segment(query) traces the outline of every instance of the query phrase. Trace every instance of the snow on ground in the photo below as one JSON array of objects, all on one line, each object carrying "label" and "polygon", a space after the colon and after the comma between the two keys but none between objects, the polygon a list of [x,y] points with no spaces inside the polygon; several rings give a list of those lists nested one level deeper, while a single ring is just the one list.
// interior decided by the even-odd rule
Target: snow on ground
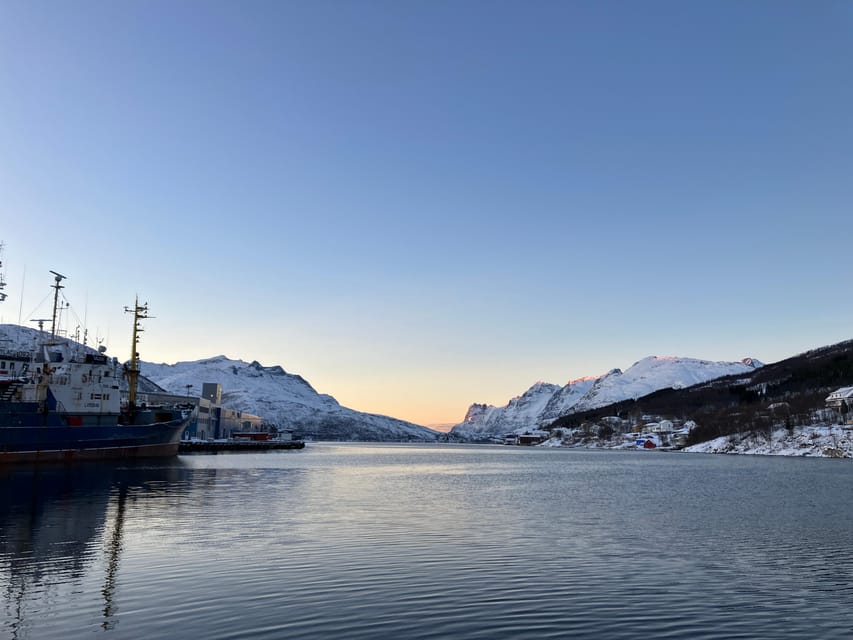
[{"label": "snow on ground", "polygon": [[[684,448],[679,450],[688,453],[706,453],[818,457],[853,458],[853,425],[814,425],[792,429],[778,428],[770,436],[767,432],[750,434],[734,434]],[[592,437],[569,441],[555,436],[537,446],[576,448],[624,450],[641,450],[645,447],[637,443],[650,440],[656,445],[651,451],[658,450],[662,443],[656,434],[624,434],[620,436],[616,435],[608,440]]]},{"label": "snow on ground", "polygon": [[691,453],[714,453],[764,455],[853,458],[853,425],[815,425],[806,427],[798,427],[791,431],[785,428],[777,429],[771,434],[737,434],[723,437],[688,447],[682,450]]}]

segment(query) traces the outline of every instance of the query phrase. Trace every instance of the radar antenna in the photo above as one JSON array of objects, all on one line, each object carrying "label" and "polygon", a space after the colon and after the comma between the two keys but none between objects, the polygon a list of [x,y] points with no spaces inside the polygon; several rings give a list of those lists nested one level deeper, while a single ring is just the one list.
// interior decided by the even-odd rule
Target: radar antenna
[{"label": "radar antenna", "polygon": [[50,319],[47,319],[42,318],[38,319],[32,319],[29,321],[38,323],[40,332],[44,333],[44,323],[50,321]]}]

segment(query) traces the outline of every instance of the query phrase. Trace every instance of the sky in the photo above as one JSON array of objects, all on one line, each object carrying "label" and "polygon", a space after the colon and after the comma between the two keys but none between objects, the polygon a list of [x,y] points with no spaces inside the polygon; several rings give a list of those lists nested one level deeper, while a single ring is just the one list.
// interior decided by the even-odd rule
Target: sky
[{"label": "sky", "polygon": [[470,403],[504,404],[539,380],[560,384],[630,365],[648,355],[773,362],[812,348],[853,338],[853,258],[853,3],[845,1],[417,1],[4,1],[0,3],[0,233],[8,298],[0,306],[0,322],[25,324],[50,315],[51,269],[66,275],[64,330],[88,327],[90,344],[101,339],[113,356],[129,357],[131,318],[122,310],[138,297],[151,308],[139,348],[142,360],[171,363],[219,355],[284,367],[349,407],[429,425],[461,422]]}]

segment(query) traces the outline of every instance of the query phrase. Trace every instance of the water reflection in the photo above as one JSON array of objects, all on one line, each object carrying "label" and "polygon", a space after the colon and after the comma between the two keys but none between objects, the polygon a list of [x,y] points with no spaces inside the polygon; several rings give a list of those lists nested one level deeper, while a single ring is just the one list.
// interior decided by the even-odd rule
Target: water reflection
[{"label": "water reflection", "polygon": [[108,630],[114,627],[112,619],[114,611],[113,597],[115,592],[116,580],[122,543],[123,526],[127,499],[127,487],[123,482],[119,487],[115,510],[115,518],[113,524],[113,530],[105,546],[107,553],[107,568],[105,582],[102,592],[104,599],[104,603],[102,629]]},{"label": "water reflection", "polygon": [[83,466],[8,472],[0,478],[0,601],[0,638],[59,640],[105,632],[112,639],[203,637],[207,640],[306,638],[458,640],[542,640],[548,638],[643,640],[650,637],[719,640],[733,638],[853,638],[849,601],[853,591],[853,511],[845,501],[853,482],[853,470],[846,461],[751,459],[614,452],[536,451],[518,448],[339,445],[315,445],[294,455],[193,456],[161,466]]},{"label": "water reflection", "polygon": [[4,495],[0,505],[0,584],[4,592],[5,621],[3,627],[11,638],[17,638],[31,627],[29,606],[34,604],[33,616],[43,616],[46,610],[69,594],[79,590],[96,565],[103,564],[104,570],[100,592],[103,598],[101,627],[106,631],[114,626],[117,607],[115,600],[116,582],[121,558],[125,512],[129,496],[147,493],[157,495],[149,489],[158,482],[179,483],[189,472],[180,462],[171,461],[167,464],[139,465],[96,463],[7,468],[0,471]]}]

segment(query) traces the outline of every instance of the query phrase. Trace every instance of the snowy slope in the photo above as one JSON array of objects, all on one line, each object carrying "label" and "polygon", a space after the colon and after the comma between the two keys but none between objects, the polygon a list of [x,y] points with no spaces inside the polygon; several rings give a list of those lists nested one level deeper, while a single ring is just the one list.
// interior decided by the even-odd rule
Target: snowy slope
[{"label": "snowy slope", "polygon": [[194,392],[200,393],[202,383],[220,383],[223,389],[222,404],[226,407],[260,416],[282,428],[294,429],[321,438],[368,440],[435,440],[438,434],[430,429],[390,417],[359,412],[342,406],[330,395],[317,393],[309,383],[300,376],[288,373],[280,366],[264,366],[256,361],[249,363],[220,356],[201,360],[171,364],[141,363],[142,374],[173,393],[184,393],[188,384],[194,385]]},{"label": "snowy slope", "polygon": [[763,364],[750,358],[740,362],[714,362],[690,358],[662,357],[650,356],[636,363],[625,372],[615,369],[598,378],[583,378],[571,381],[563,387],[539,383],[519,397],[512,400],[504,407],[472,405],[463,422],[453,427],[452,433],[465,439],[477,439],[541,427],[564,415],[606,406],[627,399],[636,399],[658,390],[668,388],[682,388],[727,375],[748,373]]},{"label": "snowy slope", "polygon": [[5,352],[14,352],[16,351],[29,352],[36,348],[39,343],[39,338],[40,332],[34,329],[13,324],[0,324],[0,351]]},{"label": "snowy slope", "polygon": [[658,390],[668,388],[683,388],[724,376],[749,373],[762,364],[757,361],[749,358],[739,362],[717,362],[688,358],[650,356],[639,361],[623,373],[618,369],[613,370],[598,380],[579,402],[571,409],[575,412],[602,407],[627,399],[636,399]]},{"label": "snowy slope", "polygon": [[[287,373],[281,366],[264,367],[257,362],[248,363],[220,356],[192,362],[182,362],[172,365],[141,362],[140,391],[164,390],[177,395],[186,395],[188,385],[193,385],[191,391],[196,396],[200,394],[203,383],[220,383],[223,390],[222,406],[256,415],[283,428],[293,429],[319,438],[369,440],[435,440],[439,434],[433,430],[390,417],[358,412],[342,406],[331,396],[318,393],[300,376]],[[0,328],[0,351],[30,351],[37,342],[39,331],[17,325],[3,324]]]},{"label": "snowy slope", "polygon": [[558,385],[541,382],[537,382],[522,395],[512,399],[506,406],[500,408],[489,405],[475,404],[470,407],[463,422],[453,427],[453,433],[466,438],[475,438],[484,436],[504,434],[515,430],[534,426],[550,401],[562,389]]},{"label": "snowy slope", "polygon": [[589,392],[598,379],[594,377],[586,377],[571,381],[563,387],[551,397],[543,412],[539,417],[539,421],[544,424],[570,412]]},{"label": "snowy slope", "polygon": [[843,425],[817,424],[806,426],[800,426],[789,429],[776,429],[769,433],[747,433],[724,436],[685,448],[683,451],[693,453],[710,453],[814,457],[853,458],[853,433]]}]

